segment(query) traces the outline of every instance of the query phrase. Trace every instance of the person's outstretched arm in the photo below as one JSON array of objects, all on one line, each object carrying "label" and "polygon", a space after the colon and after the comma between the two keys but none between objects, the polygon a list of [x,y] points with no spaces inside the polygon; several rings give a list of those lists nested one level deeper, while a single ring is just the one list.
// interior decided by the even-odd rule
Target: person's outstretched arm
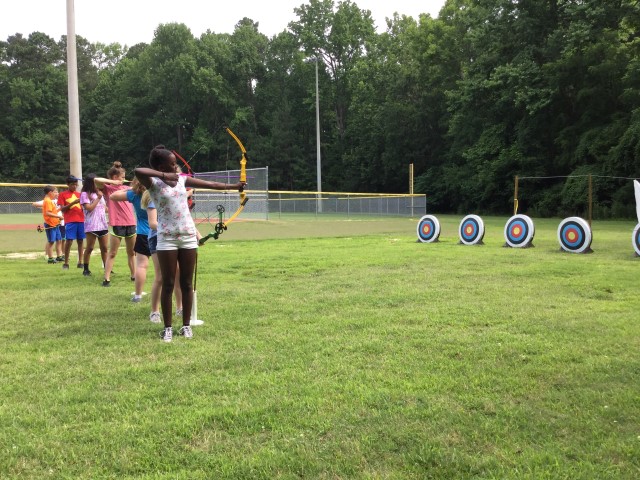
[{"label": "person's outstretched arm", "polygon": [[247,183],[245,182],[240,182],[233,184],[228,184],[217,182],[208,181],[201,179],[191,177],[187,177],[185,184],[186,186],[195,188],[199,188],[217,190],[235,190],[242,191]]},{"label": "person's outstretched arm", "polygon": [[102,190],[106,184],[115,185],[122,185],[124,181],[120,180],[114,180],[100,177],[96,177],[94,180],[95,185],[97,189]]},{"label": "person's outstretched arm", "polygon": [[140,183],[148,189],[151,188],[152,183],[150,178],[154,177],[159,178],[168,185],[172,187],[176,185],[179,177],[178,173],[173,173],[163,172],[149,168],[141,168],[143,167],[134,169],[134,174],[138,179]]}]

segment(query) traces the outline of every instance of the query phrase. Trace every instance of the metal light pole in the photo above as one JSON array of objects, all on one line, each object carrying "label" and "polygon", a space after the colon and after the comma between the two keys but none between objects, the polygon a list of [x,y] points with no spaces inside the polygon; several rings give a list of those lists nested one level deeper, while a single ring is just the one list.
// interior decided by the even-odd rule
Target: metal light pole
[{"label": "metal light pole", "polygon": [[68,84],[68,104],[69,126],[69,143],[70,165],[70,174],[82,179],[81,149],[80,134],[79,103],[76,42],[74,0],[66,0],[67,20],[67,62]]},{"label": "metal light pole", "polygon": [[316,56],[315,60],[316,104],[316,138],[317,176],[317,190],[318,194],[317,201],[317,211],[321,213],[322,209],[321,194],[322,190],[321,183],[321,156],[320,123],[319,93],[318,66],[318,57]]}]

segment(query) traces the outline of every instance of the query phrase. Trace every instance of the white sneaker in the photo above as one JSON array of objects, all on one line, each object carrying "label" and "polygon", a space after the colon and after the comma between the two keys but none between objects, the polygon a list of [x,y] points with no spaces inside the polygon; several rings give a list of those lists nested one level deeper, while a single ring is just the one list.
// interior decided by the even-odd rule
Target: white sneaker
[{"label": "white sneaker", "polygon": [[193,326],[200,326],[204,324],[204,321],[202,320],[197,319],[193,319],[190,321],[190,325]]},{"label": "white sneaker", "polygon": [[180,318],[183,314],[183,310],[181,307],[180,309],[176,309],[175,316],[180,316]]},{"label": "white sneaker", "polygon": [[151,312],[149,316],[149,319],[151,322],[156,324],[161,323],[161,317],[159,312]]},{"label": "white sneaker", "polygon": [[166,328],[165,328],[160,332],[160,336],[163,341],[167,343],[168,343],[172,341],[172,327],[168,327]]},{"label": "white sneaker", "polygon": [[179,333],[181,335],[188,339],[192,338],[193,337],[193,333],[191,327],[189,326],[184,326],[180,328]]}]

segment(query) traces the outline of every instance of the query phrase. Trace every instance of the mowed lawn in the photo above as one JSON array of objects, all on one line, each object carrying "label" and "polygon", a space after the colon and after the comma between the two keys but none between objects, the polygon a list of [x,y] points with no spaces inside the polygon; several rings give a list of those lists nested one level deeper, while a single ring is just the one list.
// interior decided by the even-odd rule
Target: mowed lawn
[{"label": "mowed lawn", "polygon": [[[232,224],[220,240],[210,242],[200,250],[197,285],[199,317],[205,321],[190,341],[176,336],[171,344],[160,342],[158,326],[148,322],[149,300],[133,305],[124,251],[117,257],[112,288],[102,288],[98,256],[92,257],[94,277],[84,278],[78,268],[67,271],[38,259],[0,257],[0,478],[337,479],[511,478],[516,479],[639,479],[640,473],[640,263],[631,246],[632,221],[593,222],[593,254],[562,254],[557,239],[558,219],[536,220],[535,249],[504,249],[504,218],[487,217],[484,246],[462,246],[456,238],[460,216],[442,216],[441,242],[433,244],[416,243],[417,219],[287,218]],[[0,232],[1,253],[42,252],[44,235],[34,232]]]}]

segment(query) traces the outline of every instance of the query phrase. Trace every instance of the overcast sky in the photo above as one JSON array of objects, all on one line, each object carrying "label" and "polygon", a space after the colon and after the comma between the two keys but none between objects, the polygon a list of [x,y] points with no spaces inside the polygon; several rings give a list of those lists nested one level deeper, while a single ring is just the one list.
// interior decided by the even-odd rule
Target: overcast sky
[{"label": "overcast sky", "polygon": [[[245,16],[259,23],[259,31],[270,37],[286,29],[288,23],[298,19],[292,10],[307,2],[300,0],[233,0],[229,1],[201,0],[112,0],[100,2],[96,0],[75,0],[76,33],[91,42],[114,43],[131,46],[140,42],[150,43],[155,29],[160,23],[183,22],[196,37],[208,29],[216,33],[231,33],[238,22]],[[0,27],[0,39],[7,40],[8,36],[18,33],[27,36],[36,31],[44,32],[56,41],[66,34],[66,0],[2,0]],[[380,33],[386,28],[385,17],[391,17],[394,12],[418,18],[419,13],[428,13],[435,18],[446,0],[353,0],[360,9],[369,9]]]}]

